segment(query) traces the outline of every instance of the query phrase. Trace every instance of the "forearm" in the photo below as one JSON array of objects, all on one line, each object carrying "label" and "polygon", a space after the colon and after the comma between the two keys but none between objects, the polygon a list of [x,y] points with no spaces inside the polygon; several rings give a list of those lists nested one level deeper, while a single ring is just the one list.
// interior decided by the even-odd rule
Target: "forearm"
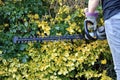
[{"label": "forearm", "polygon": [[94,13],[99,3],[99,0],[89,0],[88,5],[88,12],[90,13]]}]

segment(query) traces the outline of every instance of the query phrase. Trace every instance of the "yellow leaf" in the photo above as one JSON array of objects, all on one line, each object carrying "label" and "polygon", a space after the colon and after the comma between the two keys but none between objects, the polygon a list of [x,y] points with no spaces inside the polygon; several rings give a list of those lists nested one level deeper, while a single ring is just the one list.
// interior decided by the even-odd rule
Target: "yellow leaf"
[{"label": "yellow leaf", "polygon": [[66,67],[62,67],[58,73],[60,76],[61,74],[65,75],[69,72],[68,71]]},{"label": "yellow leaf", "polygon": [[0,75],[4,74],[5,72],[4,71],[0,71]]},{"label": "yellow leaf", "polygon": [[39,31],[35,32],[38,34],[36,35],[40,35],[40,32]]},{"label": "yellow leaf", "polygon": [[37,14],[35,14],[34,17],[34,19],[39,19],[39,15]]},{"label": "yellow leaf", "polygon": [[35,20],[35,23],[39,24],[39,20]]},{"label": "yellow leaf", "polygon": [[0,54],[2,54],[2,51],[0,49]]},{"label": "yellow leaf", "polygon": [[105,23],[104,22],[102,18],[100,18],[100,19],[101,24]]},{"label": "yellow leaf", "polygon": [[70,34],[73,34],[75,31],[70,27],[66,29]]},{"label": "yellow leaf", "polygon": [[106,64],[107,62],[107,60],[105,59],[103,60],[101,60],[101,64]]},{"label": "yellow leaf", "polygon": [[46,31],[48,30],[44,31],[44,33],[47,33],[45,34],[50,35],[50,31]]},{"label": "yellow leaf", "polygon": [[69,67],[70,65],[70,67],[75,65],[74,64],[72,61],[70,61],[65,65]]},{"label": "yellow leaf", "polygon": [[10,25],[6,23],[5,22],[4,26],[7,27]]}]

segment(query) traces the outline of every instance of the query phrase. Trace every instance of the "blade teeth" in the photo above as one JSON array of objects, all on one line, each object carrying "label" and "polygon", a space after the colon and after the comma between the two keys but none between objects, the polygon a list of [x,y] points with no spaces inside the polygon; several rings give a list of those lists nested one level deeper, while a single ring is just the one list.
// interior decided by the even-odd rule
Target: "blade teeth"
[{"label": "blade teeth", "polygon": [[20,43],[20,41],[17,41],[17,43]]},{"label": "blade teeth", "polygon": [[41,42],[41,40],[36,41],[39,42]]},{"label": "blade teeth", "polygon": [[32,41],[27,41],[27,43],[30,43]]},{"label": "blade teeth", "polygon": [[21,43],[24,43],[24,41],[21,41]]},{"label": "blade teeth", "polygon": [[25,41],[25,43],[28,43],[28,41]]},{"label": "blade teeth", "polygon": [[29,38],[33,38],[31,35]]},{"label": "blade teeth", "polygon": [[36,38],[36,36],[33,36],[33,38]]}]

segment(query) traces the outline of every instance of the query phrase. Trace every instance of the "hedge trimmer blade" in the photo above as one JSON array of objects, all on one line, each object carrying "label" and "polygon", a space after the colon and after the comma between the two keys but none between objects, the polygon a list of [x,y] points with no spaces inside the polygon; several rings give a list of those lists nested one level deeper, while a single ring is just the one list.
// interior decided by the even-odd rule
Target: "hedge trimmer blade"
[{"label": "hedge trimmer blade", "polygon": [[89,24],[91,24],[94,28],[93,24],[95,23],[90,22],[92,21],[86,20],[84,22],[84,31],[85,33],[78,34],[74,35],[69,35],[59,36],[55,36],[41,37],[36,37],[22,38],[16,36],[13,38],[13,42],[16,43],[20,43],[35,42],[39,42],[48,41],[63,40],[67,40],[80,39],[95,40],[99,39],[102,40],[106,39],[105,30],[105,29],[106,28],[102,27],[97,28],[95,25],[95,29],[89,27]]},{"label": "hedge trimmer blade", "polygon": [[79,39],[84,39],[84,36],[81,34],[78,34],[74,35],[69,35],[59,36],[55,36],[41,37],[34,37],[24,38],[20,38],[16,36],[13,38],[13,42],[16,43],[22,43],[33,42],[37,42],[50,41],[64,40],[68,40]]}]

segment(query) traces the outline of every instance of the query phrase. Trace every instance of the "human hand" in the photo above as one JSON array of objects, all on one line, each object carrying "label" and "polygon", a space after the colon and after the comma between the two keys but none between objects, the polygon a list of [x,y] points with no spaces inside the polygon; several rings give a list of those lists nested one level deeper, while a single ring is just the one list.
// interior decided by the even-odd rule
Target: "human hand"
[{"label": "human hand", "polygon": [[[96,20],[98,16],[99,13],[99,11],[95,11],[94,13],[90,13],[90,12],[88,12],[88,8],[86,8],[84,9],[84,13],[85,13],[86,19],[85,20],[87,20],[87,22],[90,22],[90,24],[88,24],[88,28],[92,29],[91,28],[94,30],[97,28],[97,21]],[[92,23],[92,24],[91,24]]]},{"label": "human hand", "polygon": [[85,8],[84,11],[86,18],[84,22],[85,30],[87,40],[88,39],[96,39],[97,37],[96,36],[96,32],[95,32],[97,29],[97,21],[96,20],[98,16],[98,11],[96,11],[93,13],[88,12],[88,8]]},{"label": "human hand", "polygon": [[97,16],[98,18],[99,11],[96,11],[93,13],[88,12],[88,8],[85,8],[84,11],[86,18],[92,22],[92,23],[96,22]]}]

